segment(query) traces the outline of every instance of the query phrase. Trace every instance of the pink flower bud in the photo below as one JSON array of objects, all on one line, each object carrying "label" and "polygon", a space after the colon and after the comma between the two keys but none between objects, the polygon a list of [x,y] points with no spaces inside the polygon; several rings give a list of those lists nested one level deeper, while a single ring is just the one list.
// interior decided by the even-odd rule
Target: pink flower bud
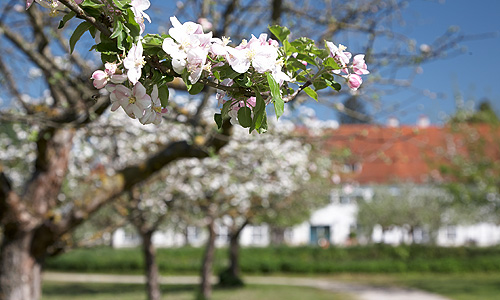
[{"label": "pink flower bud", "polygon": [[92,75],[91,79],[94,79],[93,84],[95,88],[100,89],[104,87],[107,83],[109,79],[108,75],[105,72],[101,70],[96,70]]},{"label": "pink flower bud", "polygon": [[362,79],[359,75],[355,74],[350,74],[347,76],[348,84],[349,88],[354,91],[355,91],[359,88],[362,83]]},{"label": "pink flower bud", "polygon": [[361,75],[369,74],[369,71],[367,70],[367,66],[364,59],[365,55],[359,54],[360,55],[356,55],[353,59],[353,70],[356,74]]}]

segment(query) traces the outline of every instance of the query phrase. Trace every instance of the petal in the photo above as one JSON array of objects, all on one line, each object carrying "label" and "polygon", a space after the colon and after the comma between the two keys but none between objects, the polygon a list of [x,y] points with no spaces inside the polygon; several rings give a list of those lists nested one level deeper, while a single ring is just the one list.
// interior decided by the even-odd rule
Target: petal
[{"label": "petal", "polygon": [[132,93],[136,98],[137,99],[143,98],[146,94],[146,90],[144,86],[139,82],[133,87]]}]

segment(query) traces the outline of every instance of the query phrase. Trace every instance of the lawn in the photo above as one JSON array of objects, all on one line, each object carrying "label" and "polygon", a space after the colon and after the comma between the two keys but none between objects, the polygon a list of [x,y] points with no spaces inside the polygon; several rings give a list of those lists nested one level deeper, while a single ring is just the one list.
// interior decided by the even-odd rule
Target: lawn
[{"label": "lawn", "polygon": [[362,283],[379,286],[393,286],[410,287],[442,295],[454,300],[496,300],[500,299],[500,273],[463,273],[450,274],[428,273],[411,273],[409,274],[342,274],[329,277],[327,278],[338,280],[343,280],[351,282]]},{"label": "lawn", "polygon": [[[43,285],[43,293],[42,300],[114,300],[118,299],[123,300],[139,300],[146,299],[146,297],[143,285],[135,284],[112,284],[90,283],[65,283],[45,282]],[[250,285],[240,289],[214,289],[212,300],[277,300],[281,299],[294,300],[314,299],[317,300],[347,300],[352,298],[344,294],[336,294],[329,291],[318,290],[313,288],[301,287]],[[195,297],[195,291],[197,287],[192,285],[162,285],[163,299],[176,300],[193,300]]]}]

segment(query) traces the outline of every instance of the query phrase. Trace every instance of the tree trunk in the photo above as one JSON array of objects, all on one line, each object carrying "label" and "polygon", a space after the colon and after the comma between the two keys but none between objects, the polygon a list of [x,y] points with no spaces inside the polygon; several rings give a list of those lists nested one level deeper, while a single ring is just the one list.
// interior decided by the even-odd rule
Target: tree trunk
[{"label": "tree trunk", "polygon": [[17,233],[12,235],[5,233],[0,250],[0,300],[38,300],[41,296],[41,276],[42,264],[31,253],[31,245],[33,241],[31,232],[27,233]]},{"label": "tree trunk", "polygon": [[279,246],[284,244],[284,235],[285,229],[281,227],[273,226],[272,225],[270,229],[271,239],[271,244],[275,246]]},{"label": "tree trunk", "polygon": [[215,253],[215,236],[216,238],[215,230],[215,226],[214,219],[212,216],[207,227],[209,234],[204,255],[203,257],[201,273],[200,293],[198,299],[204,299],[202,300],[210,299],[212,290],[210,279],[212,274],[212,269]]},{"label": "tree trunk", "polygon": [[243,226],[238,229],[233,229],[230,234],[229,253],[229,264],[228,268],[219,274],[219,285],[225,287],[240,287],[244,285],[241,275],[239,261],[240,248],[239,239],[242,231],[246,224],[246,222]]},{"label": "tree trunk", "polygon": [[146,283],[147,294],[149,300],[161,300],[161,293],[159,283],[159,275],[158,266],[156,262],[156,250],[152,242],[152,236],[155,231],[149,231],[141,234],[142,240],[143,250],[145,261]]}]

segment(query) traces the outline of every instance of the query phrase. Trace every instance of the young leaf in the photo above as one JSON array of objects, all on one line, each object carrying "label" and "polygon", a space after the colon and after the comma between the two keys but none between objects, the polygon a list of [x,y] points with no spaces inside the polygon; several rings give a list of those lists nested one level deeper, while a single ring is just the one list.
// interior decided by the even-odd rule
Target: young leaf
[{"label": "young leaf", "polygon": [[247,128],[251,126],[252,125],[251,110],[250,108],[245,106],[239,109],[237,114],[239,123],[242,127]]},{"label": "young leaf", "polygon": [[222,108],[221,110],[221,114],[224,119],[229,118],[229,112],[232,108],[232,102],[230,101],[228,101],[224,103]]},{"label": "young leaf", "polygon": [[64,15],[64,16],[60,22],[58,28],[59,29],[63,28],[67,22],[71,19],[76,16],[76,13],[72,11]]},{"label": "young leaf", "polygon": [[[266,119],[265,102],[260,94],[260,93],[257,89],[255,93],[256,95],[256,104],[253,110],[254,116],[252,122],[252,126],[250,127],[250,131],[251,133],[254,129],[258,130],[263,126],[264,122]],[[266,123],[266,127],[267,129],[267,125]]]},{"label": "young leaf", "polygon": [[84,33],[92,27],[92,24],[91,24],[87,22],[83,22],[77,26],[74,32],[70,38],[70,42],[69,40],[70,46],[70,53],[72,53],[77,42],[81,37]]},{"label": "young leaf", "polygon": [[281,96],[280,90],[279,86],[270,73],[266,73],[267,77],[267,80],[269,85],[273,103],[275,108],[276,117],[279,119],[279,117],[283,114],[284,110],[284,102]]},{"label": "young leaf", "polygon": [[282,42],[287,39],[288,35],[290,34],[290,30],[286,27],[282,27],[278,25],[272,25],[274,26],[270,26],[269,29],[273,35],[277,37],[275,38],[279,38],[277,39]]},{"label": "young leaf", "polygon": [[218,127],[218,129],[221,129],[223,121],[222,116],[221,114],[217,113],[215,114],[214,115],[214,119]]},{"label": "young leaf", "polygon": [[318,101],[318,96],[317,92],[310,87],[307,87],[303,89],[306,93],[308,95],[315,100]]},{"label": "young leaf", "polygon": [[116,20],[114,25],[114,29],[113,34],[109,37],[112,39],[113,39],[119,36],[122,32],[123,28],[123,23],[118,20]]},{"label": "young leaf", "polygon": [[169,93],[168,86],[165,84],[158,87],[158,94],[161,104],[161,105],[163,108],[167,107],[169,98]]},{"label": "young leaf", "polygon": [[188,89],[189,94],[194,95],[195,95],[201,92],[205,86],[202,83],[198,82],[195,84],[190,86]]}]

